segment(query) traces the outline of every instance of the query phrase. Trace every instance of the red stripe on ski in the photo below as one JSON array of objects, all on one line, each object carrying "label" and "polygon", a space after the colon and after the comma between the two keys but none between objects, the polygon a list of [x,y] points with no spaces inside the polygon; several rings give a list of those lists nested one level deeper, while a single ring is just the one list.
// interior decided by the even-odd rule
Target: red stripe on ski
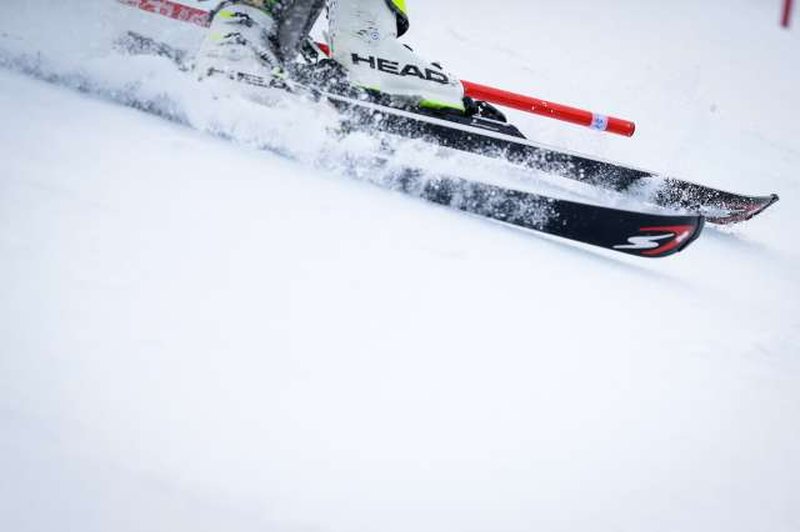
[{"label": "red stripe on ski", "polygon": [[682,225],[678,226],[652,227],[644,227],[640,230],[644,232],[665,232],[672,233],[674,236],[656,249],[646,251],[642,251],[642,255],[652,257],[663,256],[669,254],[674,250],[683,244],[692,241],[692,236],[697,230],[697,226],[687,225]]}]

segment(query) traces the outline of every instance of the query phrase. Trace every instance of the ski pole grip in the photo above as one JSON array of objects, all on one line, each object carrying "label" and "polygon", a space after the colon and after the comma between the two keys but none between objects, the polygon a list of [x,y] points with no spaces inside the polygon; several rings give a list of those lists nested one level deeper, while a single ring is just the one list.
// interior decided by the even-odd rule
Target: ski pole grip
[{"label": "ski pole grip", "polygon": [[467,96],[499,105],[587,127],[601,131],[613,133],[629,137],[634,135],[636,128],[636,124],[630,121],[564,105],[487,86],[467,81],[462,81]]}]

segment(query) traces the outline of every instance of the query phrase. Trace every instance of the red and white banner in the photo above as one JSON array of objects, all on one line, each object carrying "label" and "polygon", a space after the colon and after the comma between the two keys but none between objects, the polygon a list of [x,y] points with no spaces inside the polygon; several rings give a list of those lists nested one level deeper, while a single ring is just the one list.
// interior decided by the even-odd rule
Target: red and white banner
[{"label": "red and white banner", "polygon": [[121,3],[139,8],[143,10],[176,19],[203,26],[208,25],[208,11],[199,7],[195,7],[185,4],[198,4],[194,2],[179,3],[168,0],[119,0]]}]

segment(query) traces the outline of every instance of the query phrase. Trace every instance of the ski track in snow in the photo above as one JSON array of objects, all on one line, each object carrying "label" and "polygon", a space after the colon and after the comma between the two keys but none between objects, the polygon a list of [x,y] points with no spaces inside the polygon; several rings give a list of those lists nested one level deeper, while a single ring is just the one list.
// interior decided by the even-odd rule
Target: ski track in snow
[{"label": "ski track in snow", "polygon": [[[692,249],[669,260],[648,263],[490,224],[341,177],[376,141],[358,137],[339,144],[318,127],[331,118],[287,101],[268,109],[200,87],[161,58],[121,56],[108,50],[125,29],[158,36],[188,50],[197,44],[198,30],[105,1],[65,2],[37,0],[15,6],[0,22],[0,147],[0,471],[0,530],[181,530],[460,531],[709,530],[786,532],[800,530],[800,454],[800,252],[797,248],[800,115],[783,104],[800,90],[799,32],[779,32],[767,2],[574,2],[508,0],[501,10],[473,12],[449,0],[413,6],[412,38],[464,77],[640,118],[636,139],[617,139],[513,113],[513,120],[536,139],[745,192],[779,192],[783,201],[759,219],[729,230],[708,230]],[[472,176],[504,172],[508,182],[581,197],[589,191],[509,171],[501,165],[441,154],[413,143],[401,145],[398,158]]]}]

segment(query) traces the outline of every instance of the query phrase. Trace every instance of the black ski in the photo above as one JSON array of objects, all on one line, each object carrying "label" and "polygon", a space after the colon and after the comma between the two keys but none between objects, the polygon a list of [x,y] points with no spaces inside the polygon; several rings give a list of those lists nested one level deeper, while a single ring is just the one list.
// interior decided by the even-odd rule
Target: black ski
[{"label": "black ski", "polygon": [[449,176],[428,177],[423,170],[404,168],[389,175],[382,183],[390,188],[454,209],[531,230],[640,257],[657,258],[669,256],[685,249],[700,235],[704,225],[704,217],[697,215],[666,215],[624,210],[569,201]]}]

